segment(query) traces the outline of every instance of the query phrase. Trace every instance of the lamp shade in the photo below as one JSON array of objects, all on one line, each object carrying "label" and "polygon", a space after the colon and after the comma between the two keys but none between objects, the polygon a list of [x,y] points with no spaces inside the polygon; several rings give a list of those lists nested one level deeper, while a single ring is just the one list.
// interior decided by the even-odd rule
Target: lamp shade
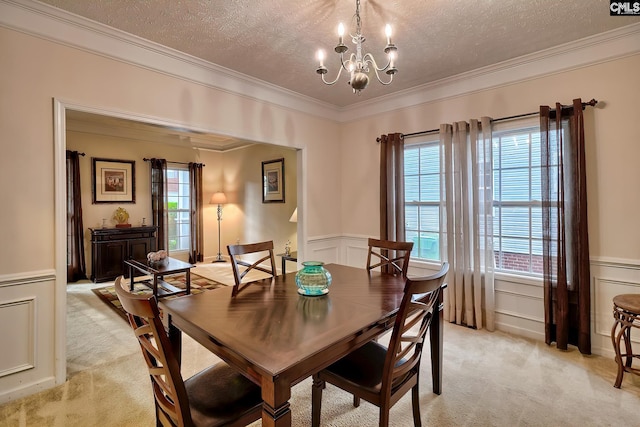
[{"label": "lamp shade", "polygon": [[225,204],[227,203],[227,199],[226,195],[222,192],[215,192],[212,196],[209,203],[218,205]]},{"label": "lamp shade", "polygon": [[291,216],[289,220],[291,222],[297,222],[297,208],[296,208]]}]

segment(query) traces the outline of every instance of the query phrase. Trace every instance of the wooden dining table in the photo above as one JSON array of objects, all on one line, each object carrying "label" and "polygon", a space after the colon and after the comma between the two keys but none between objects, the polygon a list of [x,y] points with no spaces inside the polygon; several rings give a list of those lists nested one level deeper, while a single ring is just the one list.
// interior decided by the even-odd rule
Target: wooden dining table
[{"label": "wooden dining table", "polygon": [[[402,299],[405,281],[402,277],[371,272],[364,269],[328,263],[325,267],[331,274],[333,279],[328,294],[314,297],[300,295],[295,284],[295,272],[254,282],[233,296],[231,287],[223,287],[193,295],[161,300],[160,306],[168,316],[171,341],[179,356],[181,347],[181,331],[187,334],[261,387],[263,401],[262,426],[291,426],[290,396],[292,386],[333,363],[357,348],[372,340],[393,326],[395,316]],[[442,386],[442,300],[437,305],[440,314],[433,317],[430,331],[433,384],[433,392],[440,395]]]}]

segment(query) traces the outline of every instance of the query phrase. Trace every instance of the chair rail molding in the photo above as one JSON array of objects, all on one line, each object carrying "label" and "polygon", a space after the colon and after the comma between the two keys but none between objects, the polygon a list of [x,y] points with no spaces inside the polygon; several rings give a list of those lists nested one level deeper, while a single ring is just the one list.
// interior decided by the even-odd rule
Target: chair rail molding
[{"label": "chair rail molding", "polygon": [[42,270],[0,275],[0,287],[21,285],[26,284],[33,283],[48,282],[56,279],[56,271],[53,269],[48,269],[46,270]]}]

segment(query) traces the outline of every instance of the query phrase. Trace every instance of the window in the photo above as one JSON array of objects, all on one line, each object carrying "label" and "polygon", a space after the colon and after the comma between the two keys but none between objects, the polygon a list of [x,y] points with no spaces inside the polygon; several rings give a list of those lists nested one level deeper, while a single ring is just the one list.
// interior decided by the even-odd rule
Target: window
[{"label": "window", "polygon": [[407,145],[404,154],[405,200],[405,229],[407,241],[413,241],[414,245],[412,252],[412,257],[433,260],[440,260],[440,176],[439,140],[434,140],[414,145]]},{"label": "window", "polygon": [[[515,128],[507,129],[493,128],[493,153],[494,245],[496,270],[530,274],[542,274],[542,224],[540,160],[540,137],[538,127],[530,123]],[[426,260],[441,261],[440,242],[446,230],[440,230],[440,214],[441,210],[440,189],[441,181],[439,140],[433,139],[405,146],[405,192],[406,240],[415,242],[412,257]]]},{"label": "window", "polygon": [[188,251],[190,247],[190,187],[189,183],[190,175],[188,169],[184,168],[177,168],[169,166],[167,169],[167,187],[168,193],[167,198],[169,251]]},{"label": "window", "polygon": [[504,131],[493,131],[493,167],[494,241],[495,263],[497,270],[543,274],[542,251],[542,231],[540,137],[538,126]]}]

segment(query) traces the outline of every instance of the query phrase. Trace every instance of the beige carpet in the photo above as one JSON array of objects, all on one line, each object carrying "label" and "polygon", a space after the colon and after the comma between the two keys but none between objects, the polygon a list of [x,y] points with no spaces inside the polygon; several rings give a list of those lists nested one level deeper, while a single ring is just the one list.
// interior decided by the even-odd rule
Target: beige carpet
[{"label": "beige carpet", "polygon": [[[446,323],[445,330],[443,395],[437,396],[431,392],[430,367],[428,357],[423,360],[421,383],[421,409],[423,425],[459,426],[640,426],[640,377],[626,374],[621,390],[613,388],[616,370],[613,360],[596,356],[582,357],[575,348],[564,353],[544,344],[497,332],[475,331]],[[155,426],[150,383],[138,345],[129,327],[93,294],[90,288],[104,284],[83,283],[68,286],[68,381],[61,386],[0,406],[0,426]],[[377,426],[378,410],[364,401],[359,408],[353,408],[350,396],[329,385],[323,394],[322,426]],[[291,405],[294,426],[310,426],[311,383],[307,380],[294,387]],[[186,336],[184,343],[183,376],[187,377],[218,359]],[[404,396],[391,411],[391,426],[408,427],[412,425],[410,396]],[[261,426],[260,420],[251,427]]]}]

